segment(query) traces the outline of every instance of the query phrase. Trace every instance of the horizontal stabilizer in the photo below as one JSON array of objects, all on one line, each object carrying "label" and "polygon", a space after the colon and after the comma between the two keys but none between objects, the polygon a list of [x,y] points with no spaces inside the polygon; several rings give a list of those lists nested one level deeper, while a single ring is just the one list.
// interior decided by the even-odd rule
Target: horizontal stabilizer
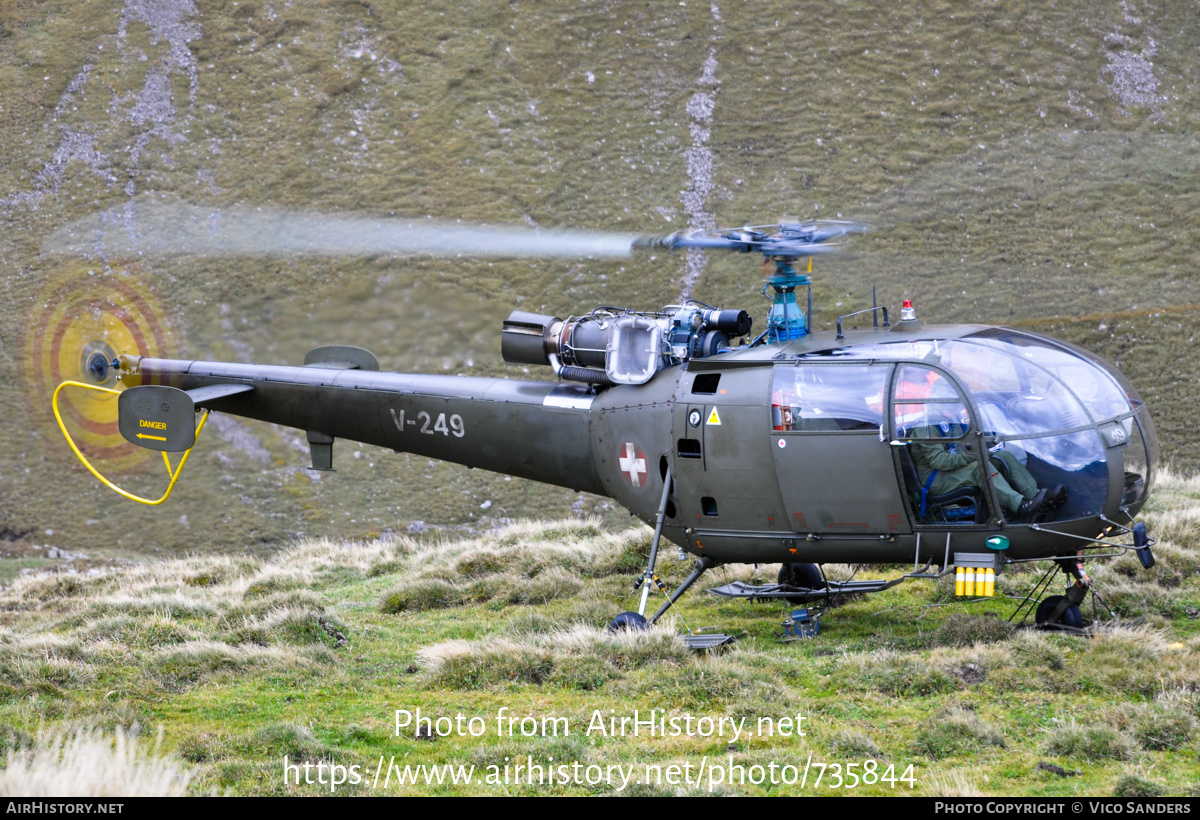
[{"label": "horizontal stabilizer", "polygon": [[254,386],[247,384],[217,384],[185,391],[196,408],[206,408],[211,403],[223,398],[251,391]]}]

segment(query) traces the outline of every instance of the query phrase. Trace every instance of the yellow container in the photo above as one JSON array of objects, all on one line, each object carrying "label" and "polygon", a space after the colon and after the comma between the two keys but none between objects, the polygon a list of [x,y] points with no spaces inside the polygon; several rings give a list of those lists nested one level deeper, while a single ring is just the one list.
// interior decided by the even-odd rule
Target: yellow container
[{"label": "yellow container", "polygon": [[995,574],[993,568],[988,568],[984,570],[984,584],[983,595],[987,597],[994,597],[994,592]]},{"label": "yellow container", "polygon": [[972,597],[976,595],[976,585],[975,580],[976,572],[974,567],[967,567],[965,570],[965,584],[964,595],[968,597]]},{"label": "yellow container", "polygon": [[965,569],[962,567],[956,567],[955,596],[963,596],[965,593]]}]

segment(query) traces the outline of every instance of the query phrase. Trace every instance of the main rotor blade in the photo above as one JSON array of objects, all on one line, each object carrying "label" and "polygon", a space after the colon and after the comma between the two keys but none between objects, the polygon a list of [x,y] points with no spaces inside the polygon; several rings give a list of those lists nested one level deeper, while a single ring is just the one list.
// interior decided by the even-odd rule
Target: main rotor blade
[{"label": "main rotor blade", "polygon": [[723,229],[715,234],[696,231],[682,231],[664,235],[642,237],[636,240],[637,245],[650,247],[716,249],[725,249],[744,253],[755,252],[769,256],[794,257],[839,252],[845,243],[833,240],[848,238],[851,233],[865,233],[873,227],[867,223],[844,220],[838,221],[819,220],[806,223],[786,223],[778,225],[749,227],[737,229]]},{"label": "main rotor blade", "polygon": [[378,219],[238,207],[217,209],[191,205],[140,200],[131,207],[104,211],[81,218],[54,232],[44,242],[42,252],[88,256],[126,257],[131,256],[368,256],[377,254],[492,257],[628,257],[638,237],[631,234],[531,229],[464,224],[441,221],[398,218]]}]

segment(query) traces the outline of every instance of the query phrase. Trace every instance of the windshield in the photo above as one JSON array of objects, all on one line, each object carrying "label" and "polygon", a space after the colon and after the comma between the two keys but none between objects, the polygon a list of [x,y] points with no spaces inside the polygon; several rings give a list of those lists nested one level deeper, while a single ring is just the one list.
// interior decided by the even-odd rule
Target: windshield
[{"label": "windshield", "polygon": [[1093,425],[1093,420],[1072,392],[1049,371],[1007,351],[955,340],[942,346],[941,364],[951,370],[975,398],[985,433],[995,436],[1012,436],[1024,433],[1045,433]]},{"label": "windshield", "polygon": [[[946,347],[980,346],[996,354],[988,358],[996,365],[1005,357],[1011,362],[1011,368],[1000,366],[1017,379],[1021,388],[1036,388],[1038,381],[1035,371],[1040,371],[1069,390],[1085,409],[1092,420],[1102,421],[1128,414],[1133,411],[1130,398],[1112,376],[1098,365],[1076,353],[1047,341],[1013,331],[995,328],[966,336],[962,341],[950,343]],[[954,364],[946,364],[953,370],[958,370]]]}]

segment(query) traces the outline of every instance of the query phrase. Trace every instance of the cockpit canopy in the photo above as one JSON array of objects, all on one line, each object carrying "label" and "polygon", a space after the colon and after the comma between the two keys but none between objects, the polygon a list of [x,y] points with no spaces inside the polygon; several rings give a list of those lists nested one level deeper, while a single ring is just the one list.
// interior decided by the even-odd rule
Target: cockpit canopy
[{"label": "cockpit canopy", "polygon": [[[929,430],[957,428],[963,434],[972,414],[994,462],[1003,450],[1021,462],[1042,487],[1066,486],[1070,501],[1054,518],[1069,518],[1098,514],[1105,508],[1112,482],[1124,480],[1120,506],[1137,507],[1146,499],[1158,456],[1157,441],[1144,403],[1127,379],[1103,360],[1083,350],[1033,334],[1002,328],[989,328],[950,338],[859,344],[799,356],[795,389],[804,392],[802,381],[813,382],[815,374],[801,375],[807,365],[820,362],[850,365],[836,380],[861,380],[857,390],[843,384],[837,393],[843,397],[857,395],[881,396],[885,369],[889,373],[891,410],[879,432],[903,441],[930,437]],[[861,421],[881,417],[882,401],[868,397]],[[799,405],[793,412],[799,425],[810,412]]]}]

